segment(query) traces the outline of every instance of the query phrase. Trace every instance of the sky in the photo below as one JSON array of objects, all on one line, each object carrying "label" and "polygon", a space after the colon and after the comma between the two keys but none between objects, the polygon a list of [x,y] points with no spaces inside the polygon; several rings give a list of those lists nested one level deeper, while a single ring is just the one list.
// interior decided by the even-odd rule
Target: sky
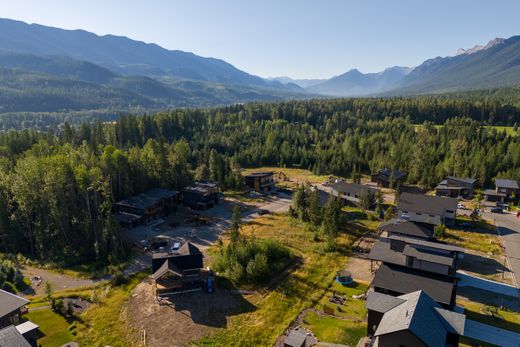
[{"label": "sky", "polygon": [[113,34],[147,42],[154,42],[165,48],[192,52],[200,56],[220,58],[247,72],[264,77],[287,76],[294,78],[327,78],[356,68],[363,72],[377,72],[391,66],[415,66],[427,59],[439,56],[454,55],[458,48],[469,48],[477,44],[485,44],[492,38],[520,35],[520,1],[493,0],[361,0],[357,1],[339,0],[166,0],[0,0],[0,17],[69,29],[84,29],[100,35]]}]

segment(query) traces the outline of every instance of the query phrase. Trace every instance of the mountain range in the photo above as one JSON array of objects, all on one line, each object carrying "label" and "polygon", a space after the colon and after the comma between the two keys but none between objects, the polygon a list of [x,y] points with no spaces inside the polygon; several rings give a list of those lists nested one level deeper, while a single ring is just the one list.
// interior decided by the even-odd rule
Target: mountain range
[{"label": "mountain range", "polygon": [[482,46],[478,45],[470,49],[460,49],[455,56],[432,58],[415,67],[391,67],[377,73],[363,73],[355,68],[329,79],[292,79],[288,77],[264,78],[247,73],[220,59],[202,57],[188,52],[165,49],[155,44],[136,41],[125,37],[109,35],[101,36],[82,30],[67,30],[0,18],[0,113],[25,112],[62,112],[88,110],[126,111],[138,108],[159,109],[179,107],[208,106],[256,101],[279,100],[325,96],[372,96],[413,95],[516,85],[520,85],[520,35],[505,39],[497,38]]}]

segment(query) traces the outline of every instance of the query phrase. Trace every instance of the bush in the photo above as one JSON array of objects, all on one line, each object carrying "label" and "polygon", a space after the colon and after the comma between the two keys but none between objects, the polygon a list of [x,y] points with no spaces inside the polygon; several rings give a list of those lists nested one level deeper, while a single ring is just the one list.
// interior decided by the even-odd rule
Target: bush
[{"label": "bush", "polygon": [[443,238],[445,236],[446,228],[443,224],[442,224],[435,226],[434,230],[434,234],[435,238]]},{"label": "bush", "polygon": [[13,283],[7,281],[2,284],[2,289],[8,292],[15,294],[17,293],[17,290]]},{"label": "bush", "polygon": [[212,267],[236,284],[248,283],[251,284],[259,284],[264,283],[270,279],[269,275],[278,273],[286,267],[293,259],[292,255],[286,247],[273,240],[262,240],[241,238],[235,247],[228,246],[221,252],[213,257],[212,262]]},{"label": "bush", "polygon": [[124,275],[122,271],[117,271],[112,277],[111,281],[113,286],[119,286],[126,283],[127,282],[127,278]]}]

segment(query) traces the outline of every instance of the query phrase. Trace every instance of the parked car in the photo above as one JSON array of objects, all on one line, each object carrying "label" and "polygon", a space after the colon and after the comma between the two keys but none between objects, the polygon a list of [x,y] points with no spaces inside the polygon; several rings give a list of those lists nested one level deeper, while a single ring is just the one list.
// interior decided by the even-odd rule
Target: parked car
[{"label": "parked car", "polygon": [[472,227],[472,223],[468,222],[462,222],[464,223],[460,223],[460,227],[464,229],[467,229]]},{"label": "parked car", "polygon": [[265,209],[258,209],[257,213],[260,215],[270,214],[269,213],[269,211]]},{"label": "parked car", "polygon": [[493,213],[503,213],[503,209],[500,207],[494,207],[490,209],[490,212]]},{"label": "parked car", "polygon": [[459,203],[457,207],[457,208],[462,210],[466,210],[466,208],[463,204]]},{"label": "parked car", "polygon": [[181,245],[180,242],[176,242],[172,245],[174,246],[171,246],[171,251],[174,252],[180,249]]},{"label": "parked car", "polygon": [[509,209],[509,205],[505,203],[497,203],[496,206],[502,208],[502,209],[507,211]]}]

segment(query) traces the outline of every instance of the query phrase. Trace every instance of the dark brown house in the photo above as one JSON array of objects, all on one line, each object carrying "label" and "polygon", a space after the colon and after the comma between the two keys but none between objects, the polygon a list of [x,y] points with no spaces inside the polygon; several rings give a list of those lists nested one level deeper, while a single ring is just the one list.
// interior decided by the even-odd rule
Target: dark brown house
[{"label": "dark brown house", "polygon": [[179,198],[178,192],[159,188],[154,188],[145,192],[120,201],[115,204],[115,217],[121,225],[130,228],[142,224],[146,224],[158,218],[169,214],[176,209]]},{"label": "dark brown house", "polygon": [[436,195],[439,196],[443,196],[455,198],[461,197],[465,199],[469,199],[473,197],[476,180],[471,178],[462,178],[451,176],[447,176],[444,180],[439,183],[435,189]]},{"label": "dark brown house", "polygon": [[464,335],[465,315],[443,309],[424,291],[420,290],[396,297],[374,292],[370,292],[367,297],[366,305],[368,312],[368,321],[367,334],[371,339],[371,346],[400,347],[459,346],[459,336]]},{"label": "dark brown house", "polygon": [[269,192],[275,188],[274,172],[254,172],[256,173],[251,173],[245,176],[245,181],[247,186],[251,189],[257,192],[261,193],[265,193]]},{"label": "dark brown house", "polygon": [[514,198],[518,198],[520,194],[519,186],[517,181],[508,179],[500,179],[496,178],[495,181],[495,189],[489,189],[484,191],[485,199],[486,201],[499,202],[509,202]]},{"label": "dark brown house", "polygon": [[17,325],[22,323],[22,315],[26,313],[26,305],[30,302],[22,297],[16,295],[0,289],[0,328],[5,327],[11,325]]},{"label": "dark brown house", "polygon": [[371,182],[377,183],[379,186],[389,188],[393,183],[393,187],[395,187],[399,184],[402,184],[406,178],[407,174],[405,172],[398,170],[393,170],[386,168],[378,171],[378,172],[371,174]]},{"label": "dark brown house", "polygon": [[203,266],[203,255],[197,247],[187,241],[179,250],[173,253],[157,253],[152,256],[152,278],[155,284],[157,296],[165,296],[200,290],[204,287],[204,278],[205,274],[202,270]]},{"label": "dark brown house", "polygon": [[214,207],[220,200],[220,194],[218,184],[217,182],[198,181],[192,185],[185,188],[181,191],[183,203],[194,209],[198,209],[203,210]]}]

